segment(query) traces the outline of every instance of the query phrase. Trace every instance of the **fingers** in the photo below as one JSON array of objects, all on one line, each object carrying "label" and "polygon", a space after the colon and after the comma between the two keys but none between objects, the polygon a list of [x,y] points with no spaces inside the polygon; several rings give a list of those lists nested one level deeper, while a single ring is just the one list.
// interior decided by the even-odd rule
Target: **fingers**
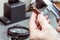
[{"label": "fingers", "polygon": [[46,15],[45,16],[45,17],[48,21],[48,16]]},{"label": "fingers", "polygon": [[56,29],[59,33],[60,31],[60,26],[57,26]]},{"label": "fingers", "polygon": [[36,18],[37,15],[36,15],[33,11],[30,19],[30,22],[35,22]]},{"label": "fingers", "polygon": [[32,13],[29,24],[30,28],[30,30],[35,30],[37,26],[36,26],[35,22],[36,20],[36,16],[37,16],[33,11]]},{"label": "fingers", "polygon": [[45,15],[45,17],[47,20],[50,25],[50,20],[49,20],[47,15]]},{"label": "fingers", "polygon": [[58,26],[56,28],[57,31],[60,32],[60,19],[58,22]]},{"label": "fingers", "polygon": [[47,20],[49,24],[51,23],[49,19]]},{"label": "fingers", "polygon": [[[36,18],[37,15],[34,12],[32,12],[32,15],[30,19],[29,26],[30,26],[30,29],[36,29],[37,28],[37,24],[34,22],[37,21]],[[42,25],[46,23],[50,23],[50,20],[49,20],[47,15],[45,16],[43,14],[40,14],[38,15],[38,19],[40,24],[41,23]],[[40,19],[41,18],[41,19]],[[42,22],[42,23],[41,23]]]},{"label": "fingers", "polygon": [[48,22],[44,15],[42,14],[44,13],[42,13],[38,15],[38,20],[41,26],[42,26],[46,24],[48,24]]}]

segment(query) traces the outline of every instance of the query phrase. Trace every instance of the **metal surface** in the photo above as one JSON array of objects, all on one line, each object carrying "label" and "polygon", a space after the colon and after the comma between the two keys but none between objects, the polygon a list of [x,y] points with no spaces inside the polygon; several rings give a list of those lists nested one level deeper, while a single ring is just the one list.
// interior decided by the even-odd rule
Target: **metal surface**
[{"label": "metal surface", "polygon": [[[47,1],[43,0],[46,4],[47,5],[47,9],[53,13],[51,14],[54,14],[57,20],[58,19],[60,18],[60,17],[58,13],[60,12],[53,6],[53,5],[51,1],[47,0],[45,0]],[[47,2],[48,2],[48,3],[47,4]]]},{"label": "metal surface", "polygon": [[[9,27],[13,27],[15,25],[19,25],[24,26],[28,28],[30,27],[28,25],[29,19],[27,19],[22,21],[9,25],[4,25],[4,24],[0,22],[0,40],[11,40],[11,38],[7,36],[7,30]],[[29,17],[31,13],[29,11],[30,14],[27,13],[26,15],[29,15]],[[29,40],[29,38],[25,39],[28,40]]]}]

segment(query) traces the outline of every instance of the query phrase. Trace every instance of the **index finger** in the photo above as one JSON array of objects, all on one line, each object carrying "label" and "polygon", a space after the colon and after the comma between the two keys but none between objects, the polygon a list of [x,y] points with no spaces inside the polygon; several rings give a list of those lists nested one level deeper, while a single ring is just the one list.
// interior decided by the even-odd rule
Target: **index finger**
[{"label": "index finger", "polygon": [[36,20],[36,16],[37,16],[33,11],[32,13],[29,24],[31,30],[37,29],[35,28],[37,27],[35,22]]}]

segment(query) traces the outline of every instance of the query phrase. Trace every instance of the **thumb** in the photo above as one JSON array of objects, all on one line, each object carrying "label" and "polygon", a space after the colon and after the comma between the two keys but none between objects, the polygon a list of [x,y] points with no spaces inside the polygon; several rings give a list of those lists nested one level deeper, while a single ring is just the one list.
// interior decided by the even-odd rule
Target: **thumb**
[{"label": "thumb", "polygon": [[30,28],[30,31],[34,31],[37,27],[35,22],[36,20],[36,15],[33,11],[32,13],[29,24]]}]

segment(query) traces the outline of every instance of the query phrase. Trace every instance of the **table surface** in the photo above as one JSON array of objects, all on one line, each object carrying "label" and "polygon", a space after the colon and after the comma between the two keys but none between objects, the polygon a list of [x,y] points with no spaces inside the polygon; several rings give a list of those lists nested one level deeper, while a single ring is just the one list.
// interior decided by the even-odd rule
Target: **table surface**
[{"label": "table surface", "polygon": [[[7,35],[7,30],[9,27],[13,27],[14,25],[18,25],[23,26],[29,28],[28,22],[29,24],[29,19],[27,19],[22,21],[9,25],[4,25],[4,24],[0,22],[0,40],[11,40]],[[51,25],[55,28],[57,25],[56,19],[54,15],[51,13],[47,13],[48,16],[51,22]],[[32,15],[31,14],[30,12],[29,14],[27,13],[28,16]],[[28,39],[30,38],[26,39],[26,40],[30,40]],[[46,12],[45,10],[44,12]]]},{"label": "table surface", "polygon": [[[12,27],[16,25],[21,26],[23,26],[29,28],[28,24],[29,20],[30,19],[25,19],[27,20],[23,20],[19,22],[9,25],[4,25],[1,21],[0,24],[0,40],[11,40],[7,35],[7,29],[10,27]],[[26,14],[29,15],[25,17],[27,17],[30,16],[31,12],[30,14]],[[26,39],[26,40],[30,40],[28,39],[30,38]]]}]

